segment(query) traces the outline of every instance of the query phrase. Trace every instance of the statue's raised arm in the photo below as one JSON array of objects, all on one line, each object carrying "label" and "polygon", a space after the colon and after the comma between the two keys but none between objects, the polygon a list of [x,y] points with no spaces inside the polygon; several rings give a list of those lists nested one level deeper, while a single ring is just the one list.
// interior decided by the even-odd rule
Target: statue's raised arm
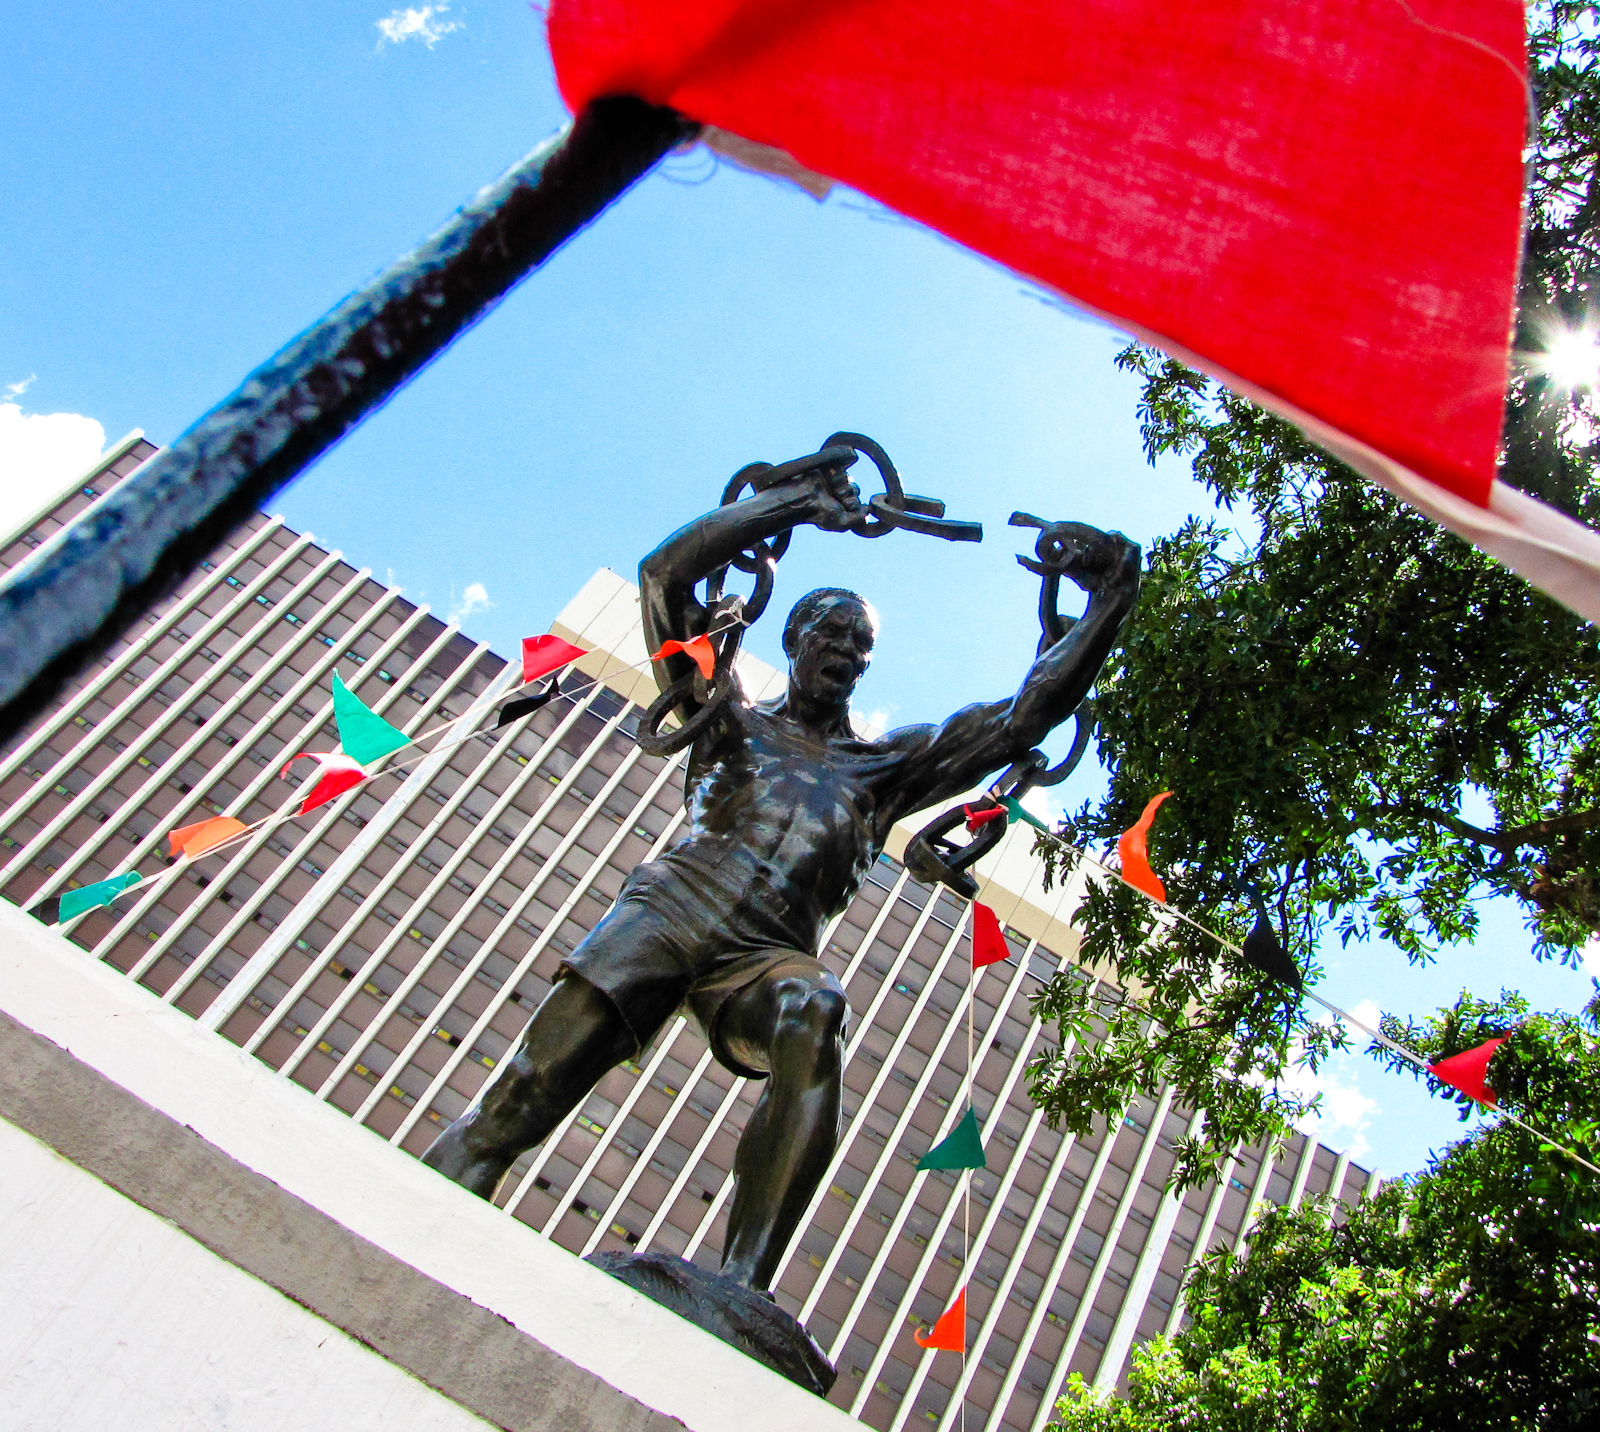
[{"label": "statue's raised arm", "polygon": [[884,791],[877,818],[882,829],[919,810],[970,790],[989,776],[1018,761],[1079,709],[1138,602],[1142,550],[1120,533],[1078,528],[1094,535],[1069,555],[1060,571],[1090,595],[1087,610],[1062,636],[1039,654],[1016,694],[1010,699],[968,706],[940,724],[908,727],[890,734],[884,741],[904,754],[890,789]]},{"label": "statue's raised arm", "polygon": [[[746,552],[803,524],[829,531],[846,531],[859,522],[862,512],[859,490],[848,478],[844,464],[827,464],[808,467],[792,477],[765,485],[748,498],[723,505],[680,528],[642,560],[639,568],[641,611],[647,649],[654,653],[668,640],[687,641],[708,631],[710,613],[695,595],[696,584]],[[663,690],[695,670],[689,657],[675,654],[656,664],[657,682]]]}]

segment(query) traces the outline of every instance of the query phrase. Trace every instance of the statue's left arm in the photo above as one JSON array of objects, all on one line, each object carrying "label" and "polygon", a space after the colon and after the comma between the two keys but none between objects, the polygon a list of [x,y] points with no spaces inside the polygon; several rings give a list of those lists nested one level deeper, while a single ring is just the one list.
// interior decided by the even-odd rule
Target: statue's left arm
[{"label": "statue's left arm", "polygon": [[896,820],[971,789],[1020,758],[1072,714],[1087,695],[1137,603],[1141,560],[1140,547],[1113,531],[1087,549],[1066,575],[1091,594],[1086,612],[1062,638],[1038,656],[1014,698],[970,706],[956,713],[941,725],[907,728],[889,735],[887,743],[903,748],[907,758],[897,767],[893,783],[880,800],[877,815],[884,831]]}]

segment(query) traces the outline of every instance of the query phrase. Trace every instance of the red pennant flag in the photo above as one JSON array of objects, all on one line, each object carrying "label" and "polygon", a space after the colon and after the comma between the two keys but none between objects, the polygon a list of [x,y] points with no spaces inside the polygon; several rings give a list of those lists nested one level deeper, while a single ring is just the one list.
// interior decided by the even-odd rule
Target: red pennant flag
[{"label": "red pennant flag", "polygon": [[1004,806],[998,805],[993,808],[975,811],[971,806],[964,805],[963,808],[966,818],[965,826],[968,833],[976,833],[982,828],[995,820],[1004,818],[1007,812]]},{"label": "red pennant flag", "polygon": [[1482,1104],[1492,1108],[1497,1104],[1496,1096],[1484,1081],[1488,1066],[1495,1052],[1509,1036],[1494,1037],[1474,1048],[1440,1060],[1428,1066],[1430,1074]]},{"label": "red pennant flag", "polygon": [[708,636],[700,635],[687,642],[681,642],[675,639],[666,641],[658,652],[652,655],[651,661],[660,661],[675,653],[682,653],[693,659],[705,680],[710,681],[714,674],[716,655]]},{"label": "red pennant flag", "polygon": [[365,769],[350,756],[340,753],[299,753],[283,766],[280,776],[286,779],[293,762],[303,758],[310,758],[319,762],[319,777],[299,808],[298,814],[303,815],[361,783],[367,776]]},{"label": "red pennant flag", "polygon": [[1159,806],[1173,793],[1169,791],[1158,794],[1150,800],[1135,825],[1118,838],[1118,851],[1121,862],[1121,876],[1126,882],[1160,902],[1166,904],[1166,893],[1163,884],[1151,868],[1148,861],[1147,836]]},{"label": "red pennant flag", "polygon": [[966,1310],[966,1289],[964,1285],[952,1305],[939,1317],[926,1338],[920,1329],[914,1332],[915,1340],[924,1348],[965,1352]]},{"label": "red pennant flag", "polygon": [[977,969],[1006,960],[1010,957],[1010,951],[994,911],[983,903],[974,900],[972,933],[973,967]]},{"label": "red pennant flag", "polygon": [[523,684],[527,684],[563,667],[587,653],[582,649],[550,633],[522,639]]},{"label": "red pennant flag", "polygon": [[1526,99],[1523,8],[1501,0],[1312,0],[1286,9],[1278,0],[1125,0],[1085,7],[1046,0],[862,0],[830,5],[758,0],[552,0],[547,26],[559,87],[574,112],[600,96],[632,93],[769,151],[774,165],[842,182],[1055,291],[1293,420],[1324,447],[1591,617],[1600,620],[1600,538],[1583,525],[1495,478],[1519,256]]},{"label": "red pennant flag", "polygon": [[180,854],[193,858],[247,829],[245,824],[233,817],[219,816],[170,831],[168,836],[170,852],[174,857]]}]

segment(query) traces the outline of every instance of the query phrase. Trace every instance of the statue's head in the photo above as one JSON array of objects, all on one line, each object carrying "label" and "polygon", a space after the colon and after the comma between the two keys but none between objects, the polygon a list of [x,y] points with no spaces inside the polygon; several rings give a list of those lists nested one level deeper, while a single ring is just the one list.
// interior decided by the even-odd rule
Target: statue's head
[{"label": "statue's head", "polygon": [[869,604],[854,592],[840,588],[822,588],[807,593],[792,608],[783,633],[783,648],[790,661],[790,684],[812,700],[828,705],[845,703],[868,668],[877,625],[876,616]]}]

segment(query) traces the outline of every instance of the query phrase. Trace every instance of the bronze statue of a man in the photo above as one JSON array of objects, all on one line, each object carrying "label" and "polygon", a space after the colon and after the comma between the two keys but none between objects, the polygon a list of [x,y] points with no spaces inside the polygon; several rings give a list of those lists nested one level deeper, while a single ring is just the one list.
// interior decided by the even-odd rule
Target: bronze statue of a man
[{"label": "bronze statue of a man", "polygon": [[[841,589],[814,590],[793,607],[782,640],[791,667],[786,695],[754,705],[739,692],[690,750],[686,796],[688,835],[664,856],[633,871],[611,909],[566,960],[511,1057],[485,1092],[425,1153],[425,1162],[487,1199],[519,1155],[545,1138],[610,1069],[641,1050],[681,1005],[694,1016],[724,1067],[768,1082],[740,1140],[722,1273],[753,1289],[765,1289],[836,1147],[840,1119],[846,992],[818,957],[821,932],[855,894],[899,819],[964,792],[1021,757],[1073,712],[1087,694],[1138,598],[1140,551],[1118,532],[1088,543],[1065,573],[1091,595],[1085,616],[1037,658],[1015,697],[967,707],[939,725],[909,726],[872,742],[853,734],[849,699],[868,666],[875,637],[872,614],[861,597]],[[862,522],[861,497],[840,466],[807,472],[710,513],[675,533],[640,565],[641,601],[648,648],[705,633],[709,615],[693,594],[696,583],[754,545],[804,524],[843,532]],[[663,662],[662,687],[690,673],[689,657]]]}]

